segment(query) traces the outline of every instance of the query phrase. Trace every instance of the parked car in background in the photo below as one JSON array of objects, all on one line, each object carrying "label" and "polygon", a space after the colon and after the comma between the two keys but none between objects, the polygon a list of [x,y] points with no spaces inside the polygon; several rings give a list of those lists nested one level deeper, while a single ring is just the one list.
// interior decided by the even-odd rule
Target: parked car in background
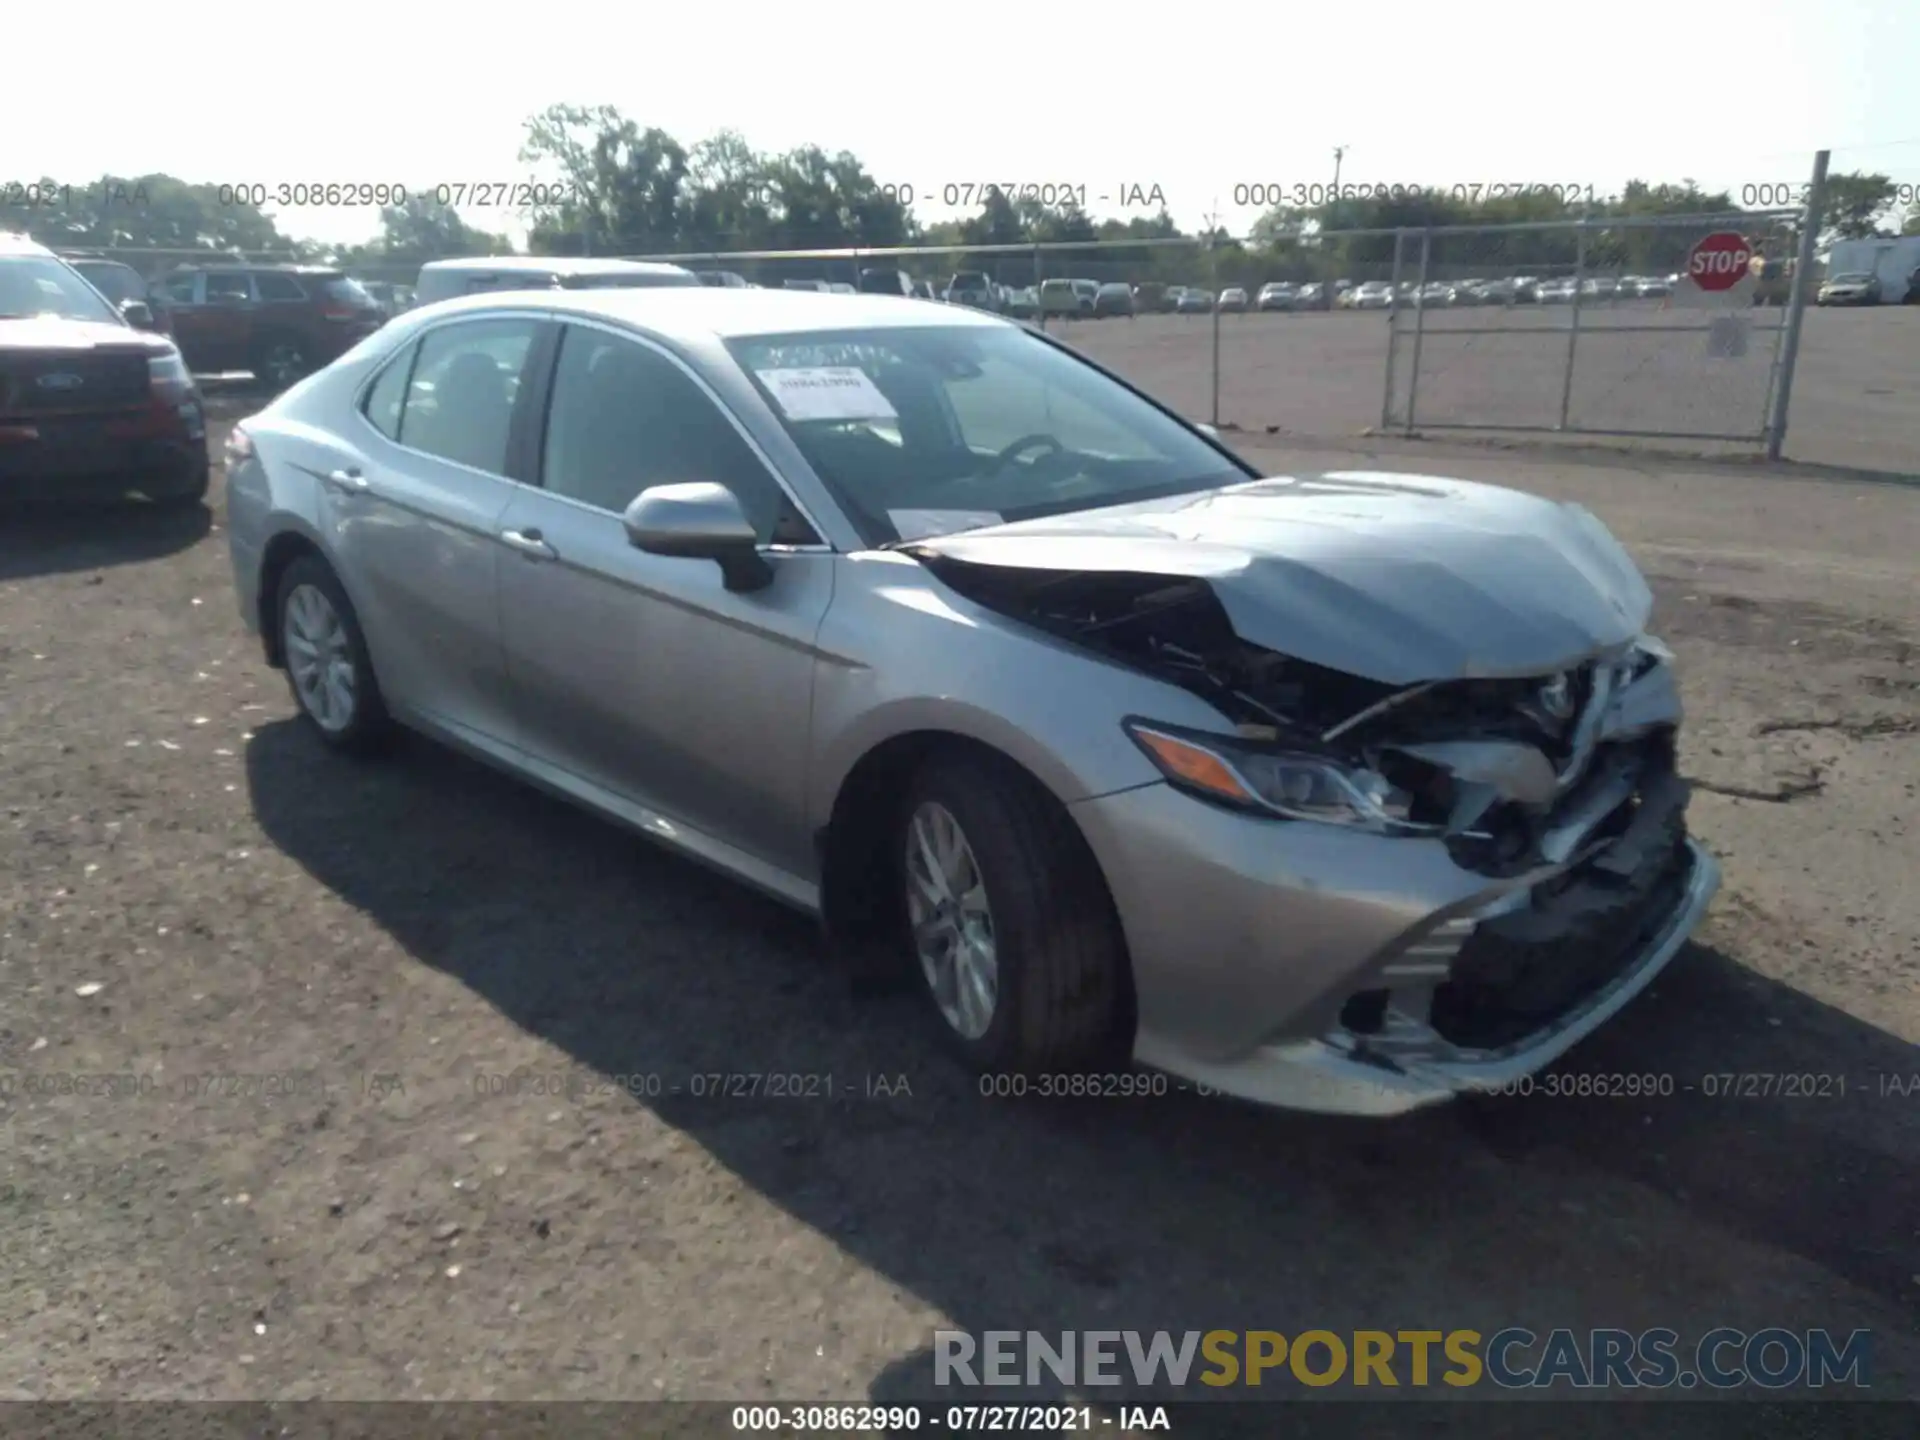
[{"label": "parked car in background", "polygon": [[1036,286],[1015,287],[1007,291],[1003,303],[1003,313],[1018,319],[1032,319],[1040,314],[1040,303]]},{"label": "parked car in background", "polygon": [[913,281],[896,267],[867,267],[860,271],[858,289],[860,293],[912,296],[913,292]]},{"label": "parked car in background", "polygon": [[1578,287],[1577,282],[1570,278],[1557,278],[1541,281],[1536,288],[1536,296],[1538,303],[1545,305],[1558,304],[1572,304]]},{"label": "parked car in background", "polygon": [[202,501],[210,476],[203,401],[188,366],[173,340],[133,325],[147,303],[134,296],[116,306],[98,287],[48,249],[22,236],[0,234],[0,500],[57,501],[111,498],[135,491],[160,504],[191,506]]},{"label": "parked car in background", "polygon": [[941,298],[932,282],[924,280],[915,280],[914,285],[914,295],[918,298],[931,301],[937,301]]},{"label": "parked car in background", "polygon": [[829,293],[829,287],[827,282],[814,279],[787,279],[782,282],[782,288],[791,291],[800,291],[816,293]]},{"label": "parked car in background", "polygon": [[1359,310],[1389,309],[1394,300],[1394,288],[1390,281],[1366,281],[1345,294],[1347,308]]},{"label": "parked car in background", "polygon": [[751,284],[741,275],[734,271],[718,269],[698,269],[693,272],[701,284],[713,288],[733,288],[737,289],[752,288]]},{"label": "parked car in background", "polygon": [[1636,284],[1636,295],[1640,298],[1656,298],[1669,296],[1673,293],[1672,286],[1667,280],[1661,277],[1641,277]]},{"label": "parked car in background", "polygon": [[690,288],[704,283],[694,272],[678,265],[597,257],[493,256],[432,261],[423,266],[415,286],[414,304],[422,306],[463,295],[512,290],[627,288]]},{"label": "parked car in background", "polygon": [[176,268],[158,282],[170,313],[173,338],[195,374],[249,371],[261,385],[277,390],[326,365],[385,324],[388,318],[365,288],[336,268],[320,266],[214,264]]},{"label": "parked car in background", "polygon": [[1820,286],[1816,296],[1816,304],[1823,306],[1860,305],[1877,305],[1881,298],[1880,282],[1874,274],[1862,272],[1833,275]]},{"label": "parked car in background", "polygon": [[1194,287],[1182,287],[1176,303],[1176,312],[1182,314],[1211,314],[1214,309],[1214,297],[1210,291]]},{"label": "parked car in background", "polygon": [[414,292],[412,287],[383,281],[360,280],[362,286],[389,319],[404,311],[414,303]]},{"label": "parked car in background", "polygon": [[1320,310],[1330,308],[1331,301],[1325,286],[1320,282],[1308,282],[1299,286],[1295,293],[1293,310]]},{"label": "parked car in background", "polygon": [[1295,305],[1298,291],[1294,284],[1286,282],[1270,282],[1261,286],[1256,296],[1255,307],[1258,311],[1291,311]]},{"label": "parked car in background", "polygon": [[1243,313],[1248,309],[1248,294],[1242,287],[1227,287],[1220,292],[1218,306],[1220,312]]},{"label": "parked car in background", "polygon": [[1085,303],[1087,314],[1097,313],[1097,304],[1100,284],[1090,279],[1078,278],[1071,281],[1075,292]]},{"label": "parked car in background", "polygon": [[1455,304],[1455,291],[1451,285],[1443,282],[1431,282],[1415,291],[1413,298],[1413,303],[1423,308],[1444,308]]},{"label": "parked car in background", "polygon": [[953,273],[946,287],[944,298],[948,303],[964,305],[991,312],[996,311],[999,307],[993,282],[984,272],[969,271]]},{"label": "parked car in background", "polygon": [[124,263],[95,257],[64,257],[68,265],[104,295],[136,328],[171,335],[172,324],[169,308],[158,301],[146,279],[134,268]]},{"label": "parked car in background", "polygon": [[[471,752],[813,916],[859,971],[907,979],[957,1060],[984,1074],[1062,1075],[1141,1064],[1249,1101],[1376,1117],[1515,1086],[1617,1016],[1684,947],[1716,892],[1718,864],[1688,833],[1673,656],[1648,630],[1653,595],[1625,548],[1585,509],[1489,484],[1364,472],[1275,478],[1063,347],[988,315],[856,297],[830,307],[779,292],[694,290],[505,295],[408,315],[348,360],[236,426],[228,446],[226,543],[237,608],[317,748],[370,754],[396,721]],[[285,774],[289,805],[359,779],[311,753]],[[849,349],[865,358],[863,386],[838,371]],[[661,1025],[700,1024],[696,995]]]},{"label": "parked car in background", "polygon": [[1132,316],[1134,312],[1134,294],[1131,286],[1123,282],[1109,282],[1098,285],[1094,298],[1094,314],[1098,317]]},{"label": "parked car in background", "polygon": [[1094,296],[1084,292],[1077,281],[1067,278],[1043,278],[1039,291],[1039,307],[1041,315],[1049,317],[1057,316],[1069,318],[1090,317],[1094,314]]}]

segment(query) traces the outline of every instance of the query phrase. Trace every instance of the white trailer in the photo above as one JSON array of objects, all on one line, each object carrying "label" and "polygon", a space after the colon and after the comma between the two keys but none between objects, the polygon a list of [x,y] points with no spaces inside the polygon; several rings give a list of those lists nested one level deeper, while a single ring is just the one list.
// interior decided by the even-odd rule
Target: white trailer
[{"label": "white trailer", "polygon": [[1881,304],[1899,304],[1903,302],[1911,279],[1920,267],[1920,235],[1839,241],[1833,244],[1826,259],[1825,278],[1830,279],[1843,274],[1874,274],[1880,281]]}]

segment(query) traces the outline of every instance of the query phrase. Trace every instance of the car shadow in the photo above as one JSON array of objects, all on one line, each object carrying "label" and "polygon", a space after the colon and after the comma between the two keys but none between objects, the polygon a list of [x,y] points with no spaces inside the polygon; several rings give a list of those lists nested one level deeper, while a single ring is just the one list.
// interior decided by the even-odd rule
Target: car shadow
[{"label": "car shadow", "polygon": [[[1914,1103],[1875,1095],[1872,1077],[1920,1071],[1913,1047],[1702,947],[1684,956],[1654,990],[1553,1073],[1672,1074],[1672,1095],[1650,1098],[1488,1100],[1380,1122],[1280,1113],[1188,1093],[1129,1099],[995,1099],[934,1049],[932,1023],[913,994],[857,997],[829,962],[812,922],[609,825],[440,748],[411,739],[381,765],[338,759],[294,720],[259,727],[245,754],[252,807],[269,840],[421,962],[459,979],[511,1021],[603,1075],[736,1073],[835,1076],[835,1099],[637,1098],[772,1202],[964,1329],[1204,1329],[1406,1324],[1502,1324],[1534,1296],[1588,1297],[1600,1266],[1660,1278],[1662,1237],[1643,1235],[1649,1200],[1681,1209],[1680,1234],[1706,1227],[1810,1261],[1840,1280],[1910,1308],[1912,1224],[1920,1209]],[[1699,1093],[1705,1073],[1844,1073],[1852,1077],[1846,1099],[1722,1098]],[[930,1349],[916,1349],[872,1379],[876,1401],[935,1397]]]},{"label": "car shadow", "polygon": [[0,582],[105,568],[160,559],[190,548],[210,532],[213,517],[205,503],[186,507],[163,506],[129,499],[52,505],[13,503],[0,504]]}]

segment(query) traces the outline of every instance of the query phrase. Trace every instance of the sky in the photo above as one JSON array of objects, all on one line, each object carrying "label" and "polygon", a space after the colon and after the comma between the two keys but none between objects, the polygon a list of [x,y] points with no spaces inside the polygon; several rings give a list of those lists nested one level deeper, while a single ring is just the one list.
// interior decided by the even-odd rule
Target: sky
[{"label": "sky", "polygon": [[[556,0],[531,8],[445,9],[339,0],[319,11],[203,3],[169,27],[189,32],[158,69],[149,44],[90,44],[80,92],[69,64],[19,64],[21,57],[71,55],[74,37],[60,7],[29,6],[6,22],[11,63],[0,91],[0,185],[50,175],[65,181],[160,171],[208,183],[484,183],[525,178],[516,158],[526,117],[555,102],[610,105],[689,144],[728,127],[765,152],[811,143],[855,152],[880,181],[913,188],[922,221],[952,217],[939,199],[990,183],[1071,186],[1097,218],[1152,212],[1122,202],[1158,188],[1175,220],[1192,230],[1210,218],[1243,235],[1262,210],[1260,186],[1286,191],[1332,181],[1338,146],[1342,184],[1590,186],[1603,195],[1628,179],[1695,180],[1762,204],[1767,186],[1801,186],[1823,146],[1836,170],[1872,170],[1920,186],[1920,4],[1912,0],[1765,0],[1709,10],[1632,0],[1601,8],[1493,2],[1433,7],[1383,0],[1355,16],[1203,0],[1177,17],[1060,0],[1046,9],[997,1],[889,10],[883,23],[756,2],[656,12]],[[372,236],[377,210],[307,208],[275,215],[283,233],[339,243]],[[512,212],[467,210],[486,229],[519,231]],[[146,34],[146,20],[118,27],[109,12],[89,11],[108,32]],[[204,54],[204,83],[192,83],[194,51]]]}]

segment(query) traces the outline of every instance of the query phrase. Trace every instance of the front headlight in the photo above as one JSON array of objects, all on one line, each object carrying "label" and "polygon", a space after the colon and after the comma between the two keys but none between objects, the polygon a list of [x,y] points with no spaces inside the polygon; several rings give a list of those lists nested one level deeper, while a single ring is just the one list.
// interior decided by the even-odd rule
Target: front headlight
[{"label": "front headlight", "polygon": [[155,397],[169,404],[179,403],[192,396],[194,384],[192,375],[179,351],[172,349],[149,357],[148,364],[150,388]]},{"label": "front headlight", "polygon": [[1386,834],[1432,834],[1438,828],[1409,820],[1412,798],[1379,775],[1324,756],[1273,749],[1239,739],[1129,719],[1123,727],[1170,783],[1195,795],[1274,818],[1335,824]]}]

